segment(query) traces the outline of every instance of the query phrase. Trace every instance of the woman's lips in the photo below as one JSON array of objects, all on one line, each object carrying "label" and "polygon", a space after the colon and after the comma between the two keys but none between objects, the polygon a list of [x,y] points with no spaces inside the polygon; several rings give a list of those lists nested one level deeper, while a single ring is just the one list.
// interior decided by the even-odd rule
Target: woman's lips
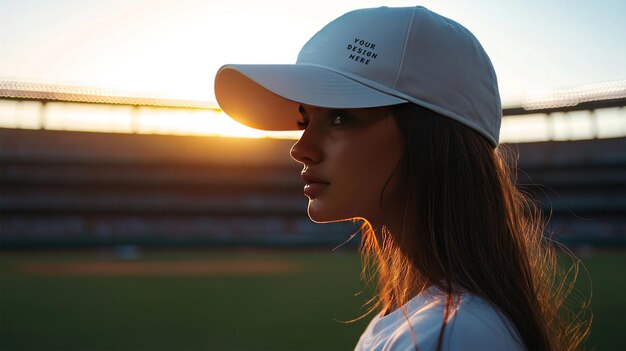
[{"label": "woman's lips", "polygon": [[308,172],[302,172],[301,174],[303,181],[307,184],[314,183],[318,183],[329,184],[329,183],[319,176],[316,175]]},{"label": "woman's lips", "polygon": [[316,197],[317,196],[326,189],[326,187],[330,185],[328,183],[314,182],[313,183],[309,183],[305,184],[304,189],[304,194],[310,198]]},{"label": "woman's lips", "polygon": [[311,198],[316,196],[320,194],[326,187],[330,185],[330,183],[324,180],[321,177],[314,174],[309,171],[305,171],[301,173],[301,175],[303,180],[305,184],[304,189],[304,194]]}]

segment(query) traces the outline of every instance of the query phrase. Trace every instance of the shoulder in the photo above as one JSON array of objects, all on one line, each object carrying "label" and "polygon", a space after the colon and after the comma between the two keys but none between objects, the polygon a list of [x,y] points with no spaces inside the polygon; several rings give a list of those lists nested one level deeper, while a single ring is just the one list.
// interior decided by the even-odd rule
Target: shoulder
[{"label": "shoulder", "polygon": [[[461,300],[456,309],[452,309],[444,334],[442,350],[524,350],[515,328],[506,317],[488,302],[476,295],[467,293],[463,295]],[[420,350],[435,350],[441,329],[444,312],[444,305],[440,303],[424,311],[419,311],[410,316],[410,327],[405,323],[393,333],[384,350],[396,351],[409,350],[415,350],[414,342],[416,338]]]},{"label": "shoulder", "polygon": [[466,294],[449,326],[449,337],[445,340],[449,342],[449,350],[470,349],[514,350],[524,350],[514,325],[498,309],[485,300],[478,296],[473,294]]}]

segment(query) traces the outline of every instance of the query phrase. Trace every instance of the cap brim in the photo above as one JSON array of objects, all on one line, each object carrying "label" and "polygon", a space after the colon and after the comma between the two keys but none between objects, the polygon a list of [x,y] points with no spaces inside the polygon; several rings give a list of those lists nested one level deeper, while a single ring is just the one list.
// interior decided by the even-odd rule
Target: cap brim
[{"label": "cap brim", "polygon": [[299,109],[300,104],[329,108],[361,108],[387,106],[405,103],[406,100],[387,94],[323,67],[303,64],[283,65],[226,65],[221,67],[215,76],[215,95],[220,108],[232,118],[243,124],[253,128],[265,130],[298,130],[297,122],[300,118]]}]

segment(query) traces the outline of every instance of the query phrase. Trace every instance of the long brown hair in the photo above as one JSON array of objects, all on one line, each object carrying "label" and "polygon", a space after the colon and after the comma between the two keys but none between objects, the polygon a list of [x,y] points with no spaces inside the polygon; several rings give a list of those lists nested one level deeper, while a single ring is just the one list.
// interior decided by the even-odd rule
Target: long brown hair
[{"label": "long brown hair", "polygon": [[476,294],[492,304],[510,319],[526,348],[530,350],[575,350],[581,345],[589,332],[591,321],[587,319],[588,300],[574,307],[565,302],[572,291],[580,262],[568,251],[574,259],[572,280],[571,271],[563,271],[557,263],[557,245],[544,233],[546,220],[531,198],[516,186],[516,159],[513,150],[501,144],[495,148],[478,132],[454,120],[417,105],[408,103],[394,106],[394,118],[404,138],[405,146],[403,159],[396,169],[400,177],[402,220],[401,228],[392,233],[386,226],[376,232],[365,219],[361,228],[363,236],[359,249],[363,262],[362,278],[370,282],[377,276],[376,295],[367,303],[373,305],[365,315],[377,309],[390,310],[404,305],[427,286],[433,285],[448,293],[444,316],[437,349],[441,349],[448,315],[456,303],[455,293],[464,290]]}]

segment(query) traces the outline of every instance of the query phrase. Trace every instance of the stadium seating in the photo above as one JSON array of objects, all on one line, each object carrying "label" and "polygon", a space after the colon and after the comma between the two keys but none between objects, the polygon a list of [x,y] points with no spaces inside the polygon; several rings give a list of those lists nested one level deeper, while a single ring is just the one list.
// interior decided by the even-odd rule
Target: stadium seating
[{"label": "stadium seating", "polygon": [[[355,230],[353,223],[314,224],[306,216],[306,197],[302,194],[301,167],[288,156],[293,140],[227,138],[97,133],[39,130],[0,129],[0,179],[1,243],[3,247],[115,245],[122,244],[151,245],[287,245],[335,247],[348,238]],[[525,143],[509,145],[519,152],[518,183],[521,189],[533,196],[550,219],[548,228],[559,241],[571,244],[583,243],[601,245],[623,244],[626,230],[626,138]],[[346,247],[355,247],[360,239],[354,238]]]}]

